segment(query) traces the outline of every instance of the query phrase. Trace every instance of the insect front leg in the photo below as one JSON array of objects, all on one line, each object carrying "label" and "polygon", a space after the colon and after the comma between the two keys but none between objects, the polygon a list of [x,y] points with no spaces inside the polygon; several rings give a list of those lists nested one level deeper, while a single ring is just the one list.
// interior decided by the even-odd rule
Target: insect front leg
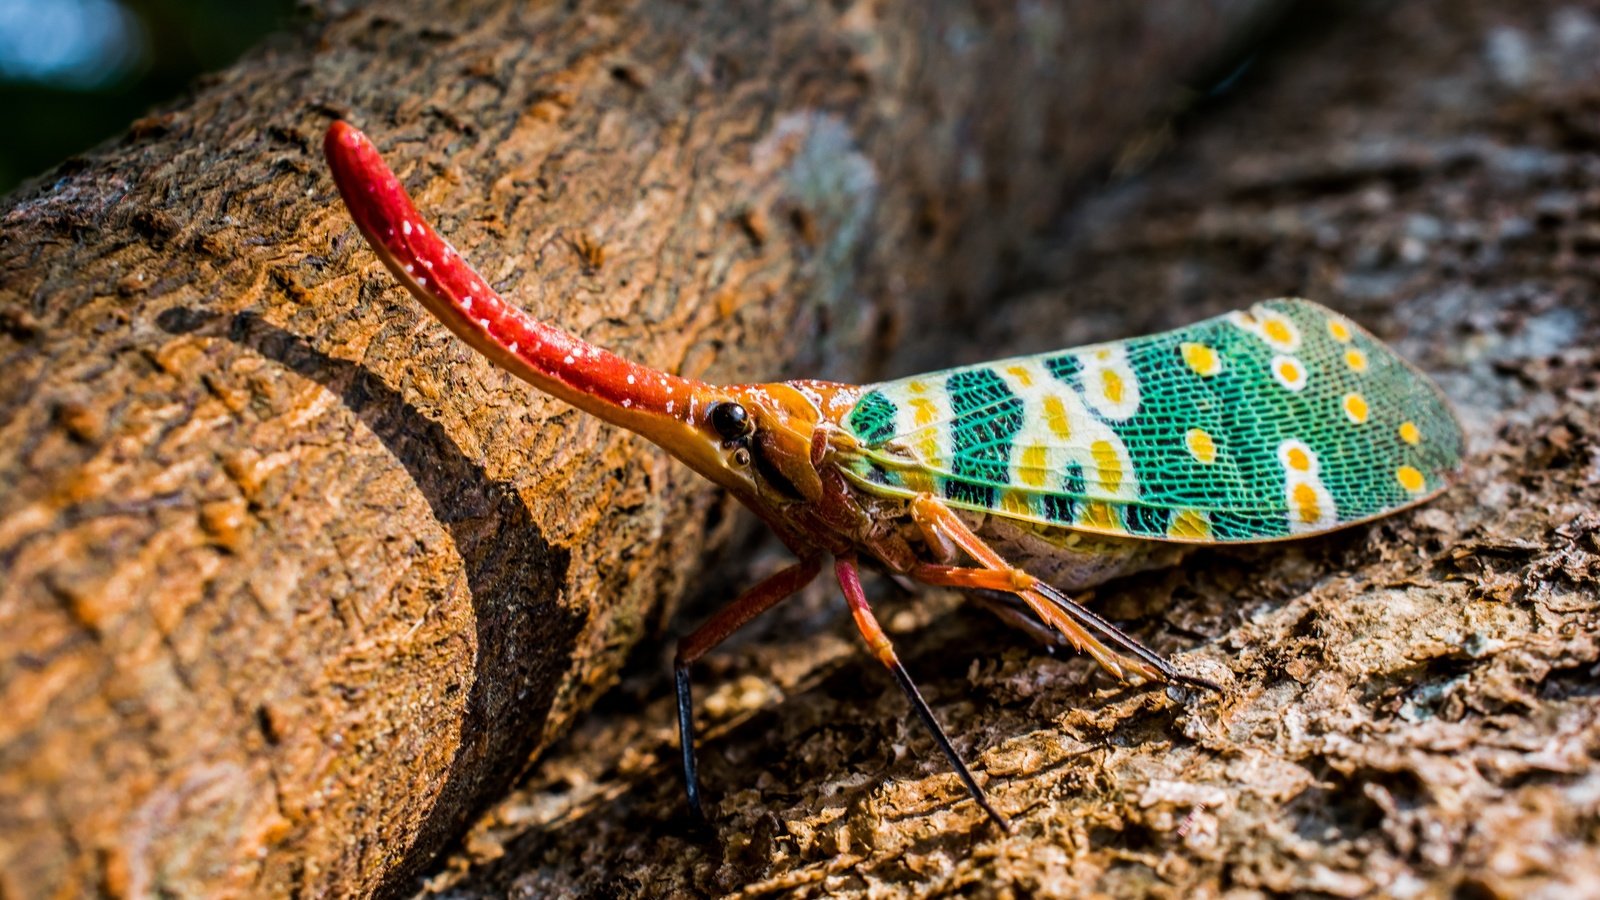
[{"label": "insect front leg", "polygon": [[857,562],[854,556],[849,554],[836,557],[836,574],[858,628],[874,656],[891,671],[898,684],[979,807],[1006,832],[1011,830],[1009,820],[995,809],[950,740],[896,654],[891,642],[872,612],[860,580]]},{"label": "insect front leg", "polygon": [[1114,677],[1125,680],[1127,667],[1149,679],[1183,684],[1220,692],[1219,684],[1180,672],[1172,664],[1104,618],[1070,599],[1058,589],[1011,565],[966,526],[950,508],[933,496],[925,493],[912,500],[912,518],[925,535],[935,535],[960,547],[982,567],[961,567],[920,563],[908,573],[913,577],[930,585],[1002,591],[1015,594],[1044,620],[1060,631],[1080,652],[1085,652]]},{"label": "insect front leg", "polygon": [[698,780],[693,731],[693,708],[690,678],[690,666],[748,622],[804,588],[817,576],[821,568],[821,557],[807,556],[752,586],[693,632],[679,641],[674,663],[678,721],[686,794],[693,815],[703,821],[705,817]]}]

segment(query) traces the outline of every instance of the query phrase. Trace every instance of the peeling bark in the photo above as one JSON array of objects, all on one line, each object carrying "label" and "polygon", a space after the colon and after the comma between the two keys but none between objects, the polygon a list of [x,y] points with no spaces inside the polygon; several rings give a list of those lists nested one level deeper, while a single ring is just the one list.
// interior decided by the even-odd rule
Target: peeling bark
[{"label": "peeling bark", "polygon": [[593,341],[682,374],[722,379],[875,374],[902,332],[965,317],[1006,277],[1023,239],[1057,212],[1064,194],[1173,94],[1176,78],[1212,58],[1271,1],[1106,8],[964,4],[528,4],[506,0],[410,0],[355,8],[329,2],[323,20],[211,79],[190,99],[6,200],[0,218],[0,817],[0,895],[370,893],[408,880],[614,679],[624,656],[695,576],[701,551],[730,532],[724,501],[657,452],[535,394],[476,358],[404,297],[357,238],[315,150],[330,119],[347,116],[369,131],[446,234],[513,300]]},{"label": "peeling bark", "polygon": [[[1233,676],[1221,700],[1115,684],[1069,654],[1053,656],[944,594],[905,599],[885,582],[876,587],[903,658],[1018,833],[1003,837],[986,824],[823,588],[780,610],[707,666],[702,776],[713,803],[717,841],[682,838],[669,688],[650,659],[507,799],[494,807],[429,886],[454,896],[1324,896],[1597,896],[1600,885],[1600,306],[1600,15],[1563,2],[1475,3],[1363,4],[1281,35],[1234,92],[1175,123],[1172,149],[1147,170],[1087,199],[1055,237],[1023,254],[1020,290],[971,328],[972,344],[919,355],[912,335],[895,373],[1150,332],[1281,294],[1316,297],[1368,324],[1441,381],[1469,428],[1471,456],[1461,484],[1420,510],[1317,540],[1199,554],[1181,568],[1105,586],[1098,607],[1194,670]],[[744,582],[778,562],[763,555],[729,566],[728,582]]]}]

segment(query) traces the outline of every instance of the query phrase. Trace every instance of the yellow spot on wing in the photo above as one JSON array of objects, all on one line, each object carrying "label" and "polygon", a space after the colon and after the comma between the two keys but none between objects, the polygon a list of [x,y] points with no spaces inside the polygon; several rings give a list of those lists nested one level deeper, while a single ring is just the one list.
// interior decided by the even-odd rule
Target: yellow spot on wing
[{"label": "yellow spot on wing", "polygon": [[1047,461],[1047,450],[1044,446],[1035,444],[1025,447],[1021,455],[1019,475],[1022,481],[1026,484],[1033,487],[1045,487],[1049,473],[1045,469]]},{"label": "yellow spot on wing", "polygon": [[1425,478],[1419,470],[1410,466],[1401,466],[1396,471],[1396,477],[1401,486],[1406,490],[1413,493],[1421,492],[1425,486]]},{"label": "yellow spot on wing", "polygon": [[1353,423],[1362,424],[1367,421],[1369,414],[1368,404],[1359,393],[1349,393],[1343,399],[1343,408],[1347,416]]},{"label": "yellow spot on wing", "polygon": [[933,478],[929,473],[917,470],[903,470],[900,474],[903,485],[908,489],[917,493],[935,493],[935,487]]},{"label": "yellow spot on wing", "polygon": [[1289,467],[1297,471],[1304,472],[1310,471],[1312,464],[1310,456],[1302,447],[1291,447],[1287,452],[1286,456]]},{"label": "yellow spot on wing", "polygon": [[1368,359],[1365,353],[1359,349],[1355,348],[1350,348],[1345,351],[1344,357],[1346,364],[1352,371],[1359,372],[1365,372],[1368,366]]},{"label": "yellow spot on wing", "polygon": [[1341,343],[1346,343],[1351,340],[1352,334],[1348,326],[1342,322],[1335,319],[1328,319],[1327,326],[1330,335],[1337,341]]},{"label": "yellow spot on wing", "polygon": [[1266,321],[1263,325],[1263,332],[1269,340],[1275,343],[1286,345],[1292,343],[1294,338],[1294,333],[1290,326],[1282,319],[1274,317]]},{"label": "yellow spot on wing", "polygon": [[1401,423],[1398,432],[1400,438],[1408,444],[1415,445],[1419,444],[1421,437],[1420,431],[1418,427],[1414,422],[1408,421]]},{"label": "yellow spot on wing", "polygon": [[1097,477],[1107,492],[1116,493],[1120,488],[1123,477],[1122,465],[1116,449],[1108,440],[1098,440],[1091,444],[1091,454],[1097,469]]},{"label": "yellow spot on wing", "polygon": [[1057,437],[1064,439],[1070,439],[1072,432],[1072,426],[1062,399],[1056,395],[1048,395],[1043,399],[1043,403],[1046,425]]},{"label": "yellow spot on wing", "polygon": [[1113,404],[1121,403],[1124,393],[1124,386],[1122,377],[1112,369],[1104,369],[1102,373],[1102,385],[1105,398]]},{"label": "yellow spot on wing", "polygon": [[1185,435],[1186,445],[1191,455],[1198,461],[1204,464],[1214,463],[1216,456],[1216,447],[1214,441],[1207,431],[1199,428],[1190,428]]},{"label": "yellow spot on wing", "polygon": [[1027,366],[1017,365],[1006,368],[1007,373],[1014,377],[1022,387],[1031,387],[1033,384],[1033,377]]},{"label": "yellow spot on wing", "polygon": [[1186,342],[1179,346],[1183,359],[1192,371],[1201,376],[1211,376],[1217,374],[1221,368],[1220,360],[1215,350],[1203,344]]},{"label": "yellow spot on wing", "polygon": [[1078,524],[1091,529],[1102,531],[1123,531],[1124,527],[1112,505],[1101,501],[1092,501],[1084,504]]},{"label": "yellow spot on wing", "polygon": [[912,393],[922,394],[926,392],[928,388],[927,384],[920,380],[912,380],[907,385],[907,390]]},{"label": "yellow spot on wing", "polygon": [[1272,371],[1277,380],[1287,389],[1297,391],[1305,387],[1306,373],[1297,361],[1287,357],[1280,356],[1274,358],[1272,362]]},{"label": "yellow spot on wing", "polygon": [[1302,522],[1308,525],[1317,523],[1321,516],[1318,500],[1317,492],[1311,484],[1302,482],[1296,485],[1292,492],[1292,499],[1295,505],[1297,514]]},{"label": "yellow spot on wing", "polygon": [[1168,536],[1172,538],[1205,540],[1211,538],[1211,526],[1204,512],[1188,509],[1183,509],[1176,512],[1170,521],[1167,530]]},{"label": "yellow spot on wing", "polygon": [[922,437],[918,443],[917,449],[921,462],[931,467],[939,467],[942,463],[939,452],[938,438],[936,433],[930,432]]},{"label": "yellow spot on wing", "polygon": [[924,397],[913,397],[908,401],[914,410],[914,422],[917,427],[921,427],[929,425],[935,421],[938,414],[937,405],[931,400]]},{"label": "yellow spot on wing", "polygon": [[1013,490],[1006,490],[1001,493],[1001,511],[1020,517],[1030,517],[1036,514],[1031,497],[1021,492]]},{"label": "yellow spot on wing", "polygon": [[1312,451],[1301,441],[1292,438],[1280,443],[1277,453],[1280,464],[1290,473],[1296,472],[1315,476],[1318,471],[1318,460]]}]

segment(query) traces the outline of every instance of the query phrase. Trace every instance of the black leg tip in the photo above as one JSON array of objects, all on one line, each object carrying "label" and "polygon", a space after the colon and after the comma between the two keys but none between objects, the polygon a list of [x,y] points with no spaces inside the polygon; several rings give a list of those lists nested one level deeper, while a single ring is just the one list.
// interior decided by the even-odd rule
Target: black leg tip
[{"label": "black leg tip", "polygon": [[680,837],[693,843],[702,844],[714,844],[718,838],[717,830],[698,803],[693,805],[677,817],[681,830]]},{"label": "black leg tip", "polygon": [[986,813],[989,820],[1003,833],[1007,835],[1012,835],[1016,833],[1012,821],[992,807],[985,798],[979,801],[980,808]]}]

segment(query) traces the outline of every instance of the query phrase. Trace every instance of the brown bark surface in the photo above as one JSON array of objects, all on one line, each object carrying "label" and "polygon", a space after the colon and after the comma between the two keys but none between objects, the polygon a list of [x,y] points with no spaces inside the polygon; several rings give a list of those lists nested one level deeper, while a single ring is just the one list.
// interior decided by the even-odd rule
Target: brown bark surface
[{"label": "brown bark surface", "polygon": [[729,531],[725,501],[655,450],[539,396],[478,360],[393,286],[343,214],[316,148],[334,116],[366,127],[437,224],[515,302],[594,341],[679,373],[732,381],[792,374],[871,375],[901,332],[956,318],[992,294],[1024,238],[1057,212],[1063,193],[1271,2],[997,7],[965,2],[857,4],[532,4],[502,0],[411,0],[356,8],[329,2],[319,23],[209,80],[192,98],[4,201],[0,224],[0,895],[362,893],[403,884],[594,697],[696,572],[701,551]]},{"label": "brown bark surface", "polygon": [[[1440,380],[1469,429],[1470,458],[1460,485],[1423,509],[1321,539],[1198,555],[1182,568],[1104,587],[1098,606],[1192,670],[1228,680],[1222,699],[1117,685],[1068,653],[1052,656],[988,616],[928,591],[912,602],[881,581],[874,590],[911,671],[1017,831],[1004,837],[986,823],[858,638],[829,586],[781,608],[700,669],[706,735],[701,758],[718,837],[685,839],[665,659],[646,659],[519,789],[490,812],[429,886],[452,896],[1257,896],[1564,897],[1600,896],[1600,130],[1600,14],[1562,1],[1513,4],[1478,2],[1355,6],[1280,36],[1234,91],[1178,121],[1172,151],[1147,170],[1089,199],[1056,238],[1025,252],[1011,300],[971,327],[975,340],[958,355],[903,357],[897,373],[1165,329],[1270,296],[1305,294],[1351,313]],[[708,606],[782,561],[777,553],[748,553],[729,562]]]}]

